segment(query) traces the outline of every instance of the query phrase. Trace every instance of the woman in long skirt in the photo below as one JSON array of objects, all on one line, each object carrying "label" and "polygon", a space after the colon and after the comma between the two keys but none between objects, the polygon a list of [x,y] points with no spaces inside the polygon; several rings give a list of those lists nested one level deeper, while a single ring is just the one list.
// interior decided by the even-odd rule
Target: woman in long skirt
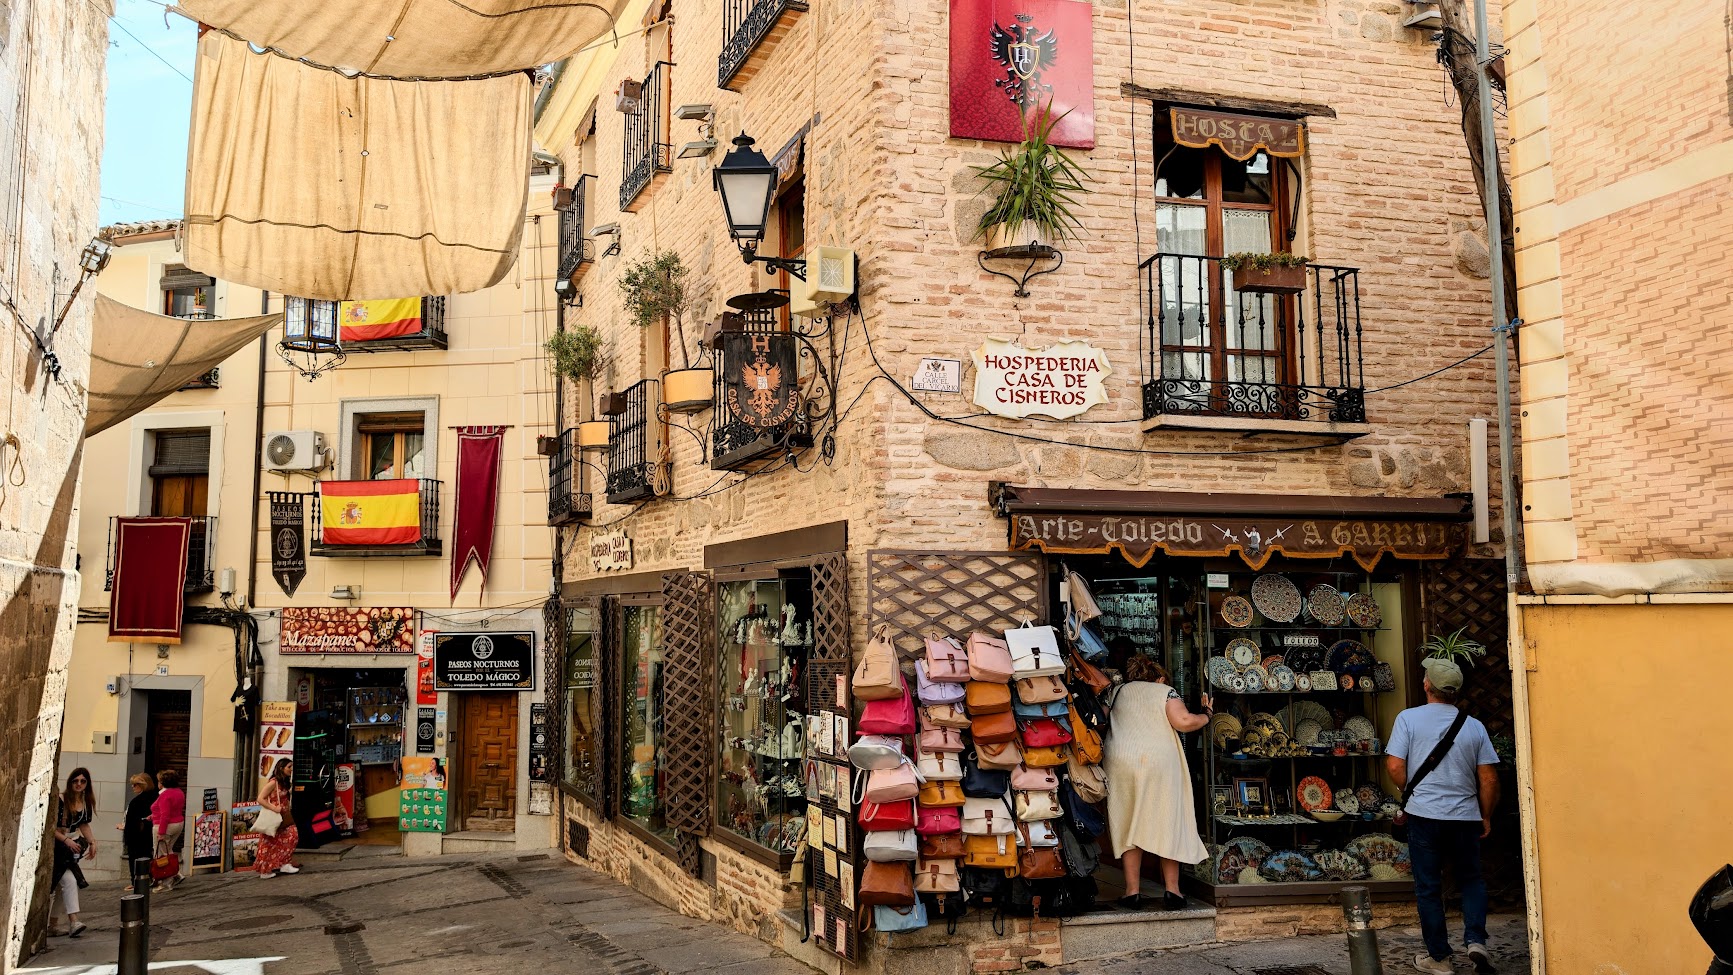
[{"label": "woman in long skirt", "polygon": [[290,861],[298,842],[298,834],[290,811],[293,765],[291,758],[277,760],[270,777],[258,796],[260,807],[279,813],[282,821],[274,834],[261,836],[255,857],[255,866],[261,879],[274,877],[278,873],[291,874],[298,873],[300,868]]}]

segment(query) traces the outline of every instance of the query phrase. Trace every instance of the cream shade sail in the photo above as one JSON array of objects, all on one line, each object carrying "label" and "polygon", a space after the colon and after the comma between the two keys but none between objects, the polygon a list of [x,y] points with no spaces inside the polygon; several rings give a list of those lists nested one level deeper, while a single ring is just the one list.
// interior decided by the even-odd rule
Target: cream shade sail
[{"label": "cream shade sail", "polygon": [[343,3],[309,3],[304,0],[181,0],[178,6],[188,16],[259,46],[340,70],[398,79],[476,77],[532,68],[564,58],[612,28],[624,0],[357,0]]},{"label": "cream shade sail", "polygon": [[348,77],[273,54],[253,52],[245,42],[209,31],[198,42],[183,229],[187,264],[220,279],[294,296],[332,300],[454,294],[481,290],[503,279],[516,260],[527,198],[532,97],[525,74],[467,81],[411,82]]},{"label": "cream shade sail", "polygon": [[188,320],[149,313],[100,294],[96,298],[88,392],[89,408],[85,428],[86,437],[118,424],[149,407],[222,363],[228,357],[282,322],[282,313],[238,319]]}]

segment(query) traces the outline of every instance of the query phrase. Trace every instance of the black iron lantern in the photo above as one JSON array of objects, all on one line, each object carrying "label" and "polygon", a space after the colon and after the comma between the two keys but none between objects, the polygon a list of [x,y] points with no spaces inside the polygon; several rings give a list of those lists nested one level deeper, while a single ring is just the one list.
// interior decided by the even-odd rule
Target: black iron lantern
[{"label": "black iron lantern", "polygon": [[285,302],[284,333],[278,347],[280,356],[300,374],[311,380],[342,363],[347,355],[341,348],[339,326],[337,319],[337,302],[288,297]]},{"label": "black iron lantern", "polygon": [[751,252],[764,237],[770,208],[778,181],[778,170],[754,147],[754,140],[743,132],[733,140],[734,148],[713,171],[714,186],[721,196],[731,236],[747,252]]}]

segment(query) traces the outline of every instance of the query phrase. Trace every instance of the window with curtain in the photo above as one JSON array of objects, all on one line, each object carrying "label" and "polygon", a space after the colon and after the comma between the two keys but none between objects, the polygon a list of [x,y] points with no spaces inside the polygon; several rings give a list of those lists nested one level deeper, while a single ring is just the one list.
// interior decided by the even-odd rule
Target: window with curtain
[{"label": "window with curtain", "polygon": [[622,609],[619,684],[623,707],[619,793],[621,814],[653,835],[671,843],[676,833],[666,822],[665,759],[663,743],[663,655],[661,607],[652,605],[627,605]]}]

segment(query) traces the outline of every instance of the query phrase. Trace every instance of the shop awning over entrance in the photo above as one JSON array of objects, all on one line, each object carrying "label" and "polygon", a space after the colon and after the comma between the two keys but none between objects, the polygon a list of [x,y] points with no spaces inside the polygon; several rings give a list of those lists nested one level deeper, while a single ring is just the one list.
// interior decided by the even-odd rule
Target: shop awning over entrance
[{"label": "shop awning over entrance", "polygon": [[1271,495],[1066,489],[996,485],[992,494],[993,507],[1008,518],[1011,549],[1060,554],[1108,554],[1116,551],[1140,568],[1159,551],[1178,556],[1223,556],[1238,553],[1253,569],[1261,569],[1274,553],[1303,558],[1332,558],[1349,554],[1369,572],[1386,553],[1405,559],[1444,559],[1462,551],[1466,536],[1462,523],[1470,518],[1468,499]]}]

